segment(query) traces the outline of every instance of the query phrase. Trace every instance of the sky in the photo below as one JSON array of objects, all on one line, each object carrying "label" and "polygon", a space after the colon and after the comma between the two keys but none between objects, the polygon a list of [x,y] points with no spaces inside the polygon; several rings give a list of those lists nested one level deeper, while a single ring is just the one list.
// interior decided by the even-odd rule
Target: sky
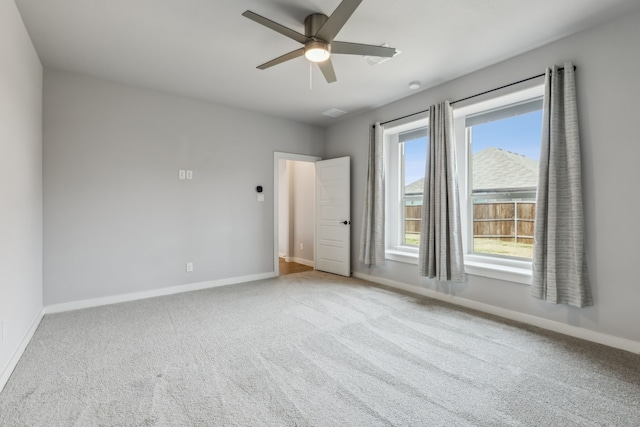
[{"label": "sky", "polygon": [[506,119],[496,121],[474,126],[472,135],[473,139],[473,154],[490,147],[496,147],[524,155],[535,160],[539,160],[539,155],[541,132],[542,114],[542,110],[538,110],[530,113],[520,115]]},{"label": "sky", "polygon": [[[542,111],[537,111],[505,119],[474,126],[473,131],[472,152],[476,153],[490,147],[495,147],[524,155],[535,160],[539,160],[539,154],[541,133]],[[424,177],[426,164],[427,146],[427,137],[405,142],[405,186]],[[460,156],[461,152],[456,154]]]}]

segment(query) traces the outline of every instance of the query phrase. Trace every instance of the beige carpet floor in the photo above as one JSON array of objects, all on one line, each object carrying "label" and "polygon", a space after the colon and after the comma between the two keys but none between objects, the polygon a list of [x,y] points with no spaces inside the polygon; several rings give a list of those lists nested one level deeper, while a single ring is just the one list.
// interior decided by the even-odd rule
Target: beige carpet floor
[{"label": "beige carpet floor", "polygon": [[310,271],[269,280],[45,316],[0,398],[0,426],[380,426],[385,425],[438,426],[640,426],[640,356],[387,289],[363,281]]}]

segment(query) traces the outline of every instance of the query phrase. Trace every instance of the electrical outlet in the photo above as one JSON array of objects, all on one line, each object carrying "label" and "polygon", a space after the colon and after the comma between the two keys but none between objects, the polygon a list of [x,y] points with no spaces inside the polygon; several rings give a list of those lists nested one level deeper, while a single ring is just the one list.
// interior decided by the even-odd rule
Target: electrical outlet
[{"label": "electrical outlet", "polygon": [[193,264],[192,262],[188,262],[187,264],[186,262],[186,272],[193,272]]},{"label": "electrical outlet", "polygon": [[303,243],[300,243],[300,250],[303,250]]},{"label": "electrical outlet", "polygon": [[193,178],[193,171],[191,170],[186,170],[186,179],[188,180],[192,180]]},{"label": "electrical outlet", "polygon": [[184,170],[179,170],[179,179],[182,180],[186,179],[186,171]]}]

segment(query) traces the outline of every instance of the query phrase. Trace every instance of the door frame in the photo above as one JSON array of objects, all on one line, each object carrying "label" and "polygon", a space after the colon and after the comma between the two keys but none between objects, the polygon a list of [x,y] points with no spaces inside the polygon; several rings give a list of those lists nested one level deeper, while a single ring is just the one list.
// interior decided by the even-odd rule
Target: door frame
[{"label": "door frame", "polygon": [[[274,214],[274,272],[275,276],[279,276],[279,200],[280,196],[279,191],[279,160],[288,160],[314,163],[319,160],[322,160],[322,157],[310,155],[304,155],[292,153],[280,152],[274,152],[274,168],[273,172],[274,176],[273,185],[274,202],[273,200]],[[316,254],[314,249],[314,263]],[[314,234],[315,232],[315,225],[314,227]]]}]

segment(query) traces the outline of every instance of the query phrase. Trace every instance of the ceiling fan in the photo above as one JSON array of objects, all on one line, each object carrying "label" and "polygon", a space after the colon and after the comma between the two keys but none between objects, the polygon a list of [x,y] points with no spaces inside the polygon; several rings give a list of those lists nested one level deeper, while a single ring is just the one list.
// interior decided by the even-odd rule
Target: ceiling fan
[{"label": "ceiling fan", "polygon": [[329,17],[321,13],[315,13],[306,17],[304,23],[305,35],[295,31],[248,10],[242,15],[268,28],[294,40],[305,46],[256,67],[262,70],[304,55],[309,61],[317,63],[327,82],[331,83],[337,81],[330,54],[342,54],[384,57],[392,57],[397,52],[394,48],[346,42],[334,41],[335,37],[346,23],[362,0],[343,0]]}]

